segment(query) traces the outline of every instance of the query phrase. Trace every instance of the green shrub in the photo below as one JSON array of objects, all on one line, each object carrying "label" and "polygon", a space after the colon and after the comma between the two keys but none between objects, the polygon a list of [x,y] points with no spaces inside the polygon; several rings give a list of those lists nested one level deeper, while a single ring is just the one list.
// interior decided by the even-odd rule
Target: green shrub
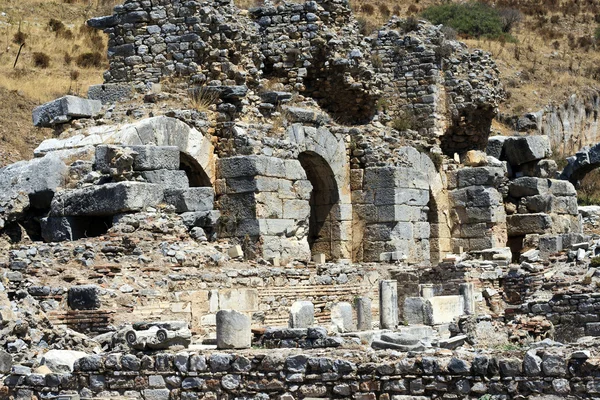
[{"label": "green shrub", "polygon": [[494,39],[502,37],[506,37],[507,33],[502,30],[507,28],[501,15],[498,10],[486,4],[474,2],[460,4],[452,3],[436,5],[429,7],[423,11],[422,17],[437,25],[442,24],[450,27],[454,29],[460,34],[472,37],[486,37]]},{"label": "green shrub", "polygon": [[391,127],[398,131],[405,131],[415,129],[416,125],[416,120],[413,114],[409,112],[401,112],[398,116],[391,121]]},{"label": "green shrub", "polygon": [[600,268],[600,256],[596,256],[598,257],[593,257],[590,261],[589,268]]}]

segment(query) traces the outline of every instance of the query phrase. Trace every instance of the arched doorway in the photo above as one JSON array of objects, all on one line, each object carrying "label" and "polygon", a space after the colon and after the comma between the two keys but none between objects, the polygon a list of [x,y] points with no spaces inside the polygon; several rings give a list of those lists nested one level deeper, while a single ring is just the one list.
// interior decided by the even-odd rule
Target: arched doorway
[{"label": "arched doorway", "polygon": [[188,178],[190,187],[211,187],[212,185],[209,177],[197,160],[196,160],[186,153],[180,152],[180,164],[179,169],[185,171]]},{"label": "arched doorway", "polygon": [[340,196],[334,173],[325,159],[314,151],[304,151],[299,154],[298,158],[307,176],[313,187],[310,198],[310,212],[308,242],[312,253],[323,253],[328,260],[341,258],[341,226],[339,205]]}]

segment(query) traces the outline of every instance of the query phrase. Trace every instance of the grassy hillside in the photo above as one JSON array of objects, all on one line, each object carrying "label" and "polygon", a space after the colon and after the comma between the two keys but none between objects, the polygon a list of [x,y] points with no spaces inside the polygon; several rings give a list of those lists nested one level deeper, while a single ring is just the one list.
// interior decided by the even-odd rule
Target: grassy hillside
[{"label": "grassy hillside", "polygon": [[44,0],[3,0],[0,5],[0,167],[16,160],[32,157],[32,150],[42,139],[50,134],[50,130],[33,128],[31,121],[31,111],[33,107],[66,94],[76,94],[85,95],[89,85],[102,82],[102,72],[107,68],[106,53],[106,38],[100,33],[85,26],[85,20],[93,16],[111,13],[114,1],[84,2],[60,2]]},{"label": "grassy hillside", "polygon": [[[61,2],[46,0],[4,0],[0,5],[0,128],[0,166],[16,159],[30,157],[32,146],[49,133],[48,130],[35,129],[31,126],[29,110],[24,110],[68,93],[85,95],[88,85],[102,82],[102,73],[106,68],[106,39],[103,35],[84,26],[84,21],[93,16],[110,14],[113,6],[120,0],[92,0],[88,1],[68,0]],[[511,28],[510,34],[493,39],[486,37],[471,37],[459,33],[458,37],[470,46],[490,51],[497,61],[509,97],[501,108],[502,112],[517,114],[538,109],[551,102],[562,102],[570,95],[598,85],[600,77],[600,46],[594,36],[600,19],[600,4],[595,0],[500,0],[492,5],[497,9],[518,9],[523,18]],[[367,32],[383,24],[393,15],[421,17],[422,13],[433,5],[441,3],[430,0],[395,0],[388,2],[381,0],[351,0],[351,5]],[[20,46],[24,43],[17,64],[13,68]],[[254,0],[241,0],[246,7]],[[505,127],[497,124],[496,129],[506,131]]]}]

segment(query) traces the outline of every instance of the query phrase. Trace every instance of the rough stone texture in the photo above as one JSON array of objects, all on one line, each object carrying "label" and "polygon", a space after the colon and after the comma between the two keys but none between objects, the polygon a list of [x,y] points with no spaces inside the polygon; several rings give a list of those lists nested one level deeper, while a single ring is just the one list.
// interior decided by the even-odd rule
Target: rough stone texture
[{"label": "rough stone texture", "polygon": [[102,102],[95,100],[90,100],[68,95],[39,106],[33,110],[33,122],[34,126],[43,127],[50,127],[68,122],[74,119],[81,118],[90,118],[98,115],[102,106]]},{"label": "rough stone texture", "polygon": [[309,301],[298,301],[293,303],[290,309],[289,324],[289,328],[307,328],[313,326],[314,322],[314,305]]},{"label": "rough stone texture", "polygon": [[87,95],[90,100],[98,100],[104,105],[109,104],[113,104],[119,101],[126,100],[133,96],[132,86],[128,84],[108,84],[93,85],[89,86]]},{"label": "rough stone texture", "polygon": [[100,297],[100,290],[98,286],[94,285],[82,285],[80,286],[72,286],[68,292],[68,303],[70,308],[74,310],[91,310],[100,308],[101,304]]},{"label": "rough stone texture", "polygon": [[81,358],[89,356],[88,354],[79,351],[67,350],[50,350],[44,354],[40,364],[47,366],[53,373],[61,374],[65,374],[72,373],[75,362]]},{"label": "rough stone texture", "polygon": [[356,331],[356,324],[354,321],[353,313],[353,309],[351,304],[346,302],[342,302],[334,305],[331,310],[331,320],[333,325],[340,333],[351,332]]},{"label": "rough stone texture", "polygon": [[519,166],[526,163],[550,157],[551,154],[550,143],[547,136],[528,136],[524,137],[509,137],[504,142],[504,155],[509,163],[514,166]]},{"label": "rough stone texture", "polygon": [[222,349],[240,349],[249,348],[251,344],[250,319],[249,317],[241,313],[233,310],[219,310],[216,315],[216,324],[217,348]]},{"label": "rough stone texture", "polygon": [[51,209],[51,216],[103,216],[112,215],[124,212],[140,211],[148,207],[156,207],[163,199],[163,189],[160,185],[134,182],[122,182],[96,186],[92,186],[58,193],[53,199]]},{"label": "rough stone texture", "polygon": [[197,187],[195,188],[174,189],[170,188],[165,190],[164,195],[164,202],[175,207],[176,212],[180,213],[189,212],[206,212],[212,210],[214,207],[214,189],[207,187]]}]

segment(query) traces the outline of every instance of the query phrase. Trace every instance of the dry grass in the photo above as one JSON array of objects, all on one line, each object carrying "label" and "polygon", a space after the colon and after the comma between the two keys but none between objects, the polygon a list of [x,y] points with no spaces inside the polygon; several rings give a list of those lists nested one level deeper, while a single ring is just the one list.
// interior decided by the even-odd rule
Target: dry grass
[{"label": "dry grass", "polygon": [[[106,36],[101,32],[92,32],[81,28],[87,19],[94,16],[110,14],[113,6],[119,1],[108,1],[98,0],[64,3],[47,0],[5,0],[1,2],[0,9],[3,13],[0,17],[0,166],[25,158],[30,158],[33,150],[41,140],[49,135],[51,131],[47,129],[37,129],[32,126],[31,111],[35,106],[67,94],[86,95],[88,85],[103,83],[103,71],[107,68],[106,53]],[[80,55],[90,52],[100,52],[102,59],[99,67],[81,68],[74,63]],[[24,44],[15,68],[13,67],[20,47],[14,40],[16,35]]]}]

